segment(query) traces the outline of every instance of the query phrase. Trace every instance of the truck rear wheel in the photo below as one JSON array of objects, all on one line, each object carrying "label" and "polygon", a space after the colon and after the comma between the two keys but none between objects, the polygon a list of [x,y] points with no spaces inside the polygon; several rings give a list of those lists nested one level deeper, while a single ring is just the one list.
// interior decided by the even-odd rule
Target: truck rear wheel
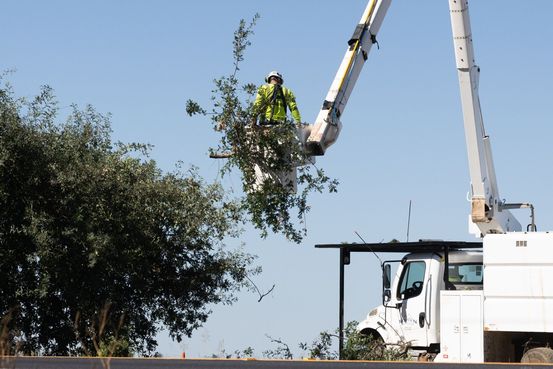
[{"label": "truck rear wheel", "polygon": [[539,348],[534,348],[527,351],[524,354],[521,360],[521,363],[553,363],[553,349],[546,347],[537,347]]}]

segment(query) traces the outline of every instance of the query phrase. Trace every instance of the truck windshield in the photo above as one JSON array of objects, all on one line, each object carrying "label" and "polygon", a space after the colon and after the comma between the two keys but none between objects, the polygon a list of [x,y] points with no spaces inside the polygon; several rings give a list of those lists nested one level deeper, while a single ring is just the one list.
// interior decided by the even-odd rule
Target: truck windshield
[{"label": "truck windshield", "polygon": [[397,295],[398,299],[405,300],[417,296],[422,292],[423,282],[424,281],[426,265],[424,261],[415,261],[406,263],[403,269],[400,281]]},{"label": "truck windshield", "polygon": [[482,264],[472,263],[455,263],[453,264],[449,264],[449,281],[454,284],[482,285],[483,281],[483,268]]}]

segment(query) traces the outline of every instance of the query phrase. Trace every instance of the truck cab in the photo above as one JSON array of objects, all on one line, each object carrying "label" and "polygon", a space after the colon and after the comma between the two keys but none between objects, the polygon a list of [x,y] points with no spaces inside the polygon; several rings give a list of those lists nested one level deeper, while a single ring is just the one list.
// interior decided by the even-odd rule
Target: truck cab
[{"label": "truck cab", "polygon": [[[400,260],[384,261],[383,269],[382,304],[369,312],[365,320],[358,324],[358,331],[382,340],[387,346],[409,347],[414,356],[421,352],[439,352],[440,332],[440,290],[483,290],[483,257],[481,251],[451,250],[446,257],[445,253],[431,252],[409,253]],[[396,267],[395,277],[391,282],[392,266]]]}]

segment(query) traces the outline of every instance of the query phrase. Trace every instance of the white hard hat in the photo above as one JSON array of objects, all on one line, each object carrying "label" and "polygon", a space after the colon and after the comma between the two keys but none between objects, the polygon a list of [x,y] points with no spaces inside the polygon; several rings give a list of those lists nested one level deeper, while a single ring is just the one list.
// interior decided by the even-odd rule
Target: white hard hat
[{"label": "white hard hat", "polygon": [[269,82],[271,77],[276,77],[283,81],[283,79],[282,74],[277,71],[272,71],[266,76],[265,80],[267,83]]}]

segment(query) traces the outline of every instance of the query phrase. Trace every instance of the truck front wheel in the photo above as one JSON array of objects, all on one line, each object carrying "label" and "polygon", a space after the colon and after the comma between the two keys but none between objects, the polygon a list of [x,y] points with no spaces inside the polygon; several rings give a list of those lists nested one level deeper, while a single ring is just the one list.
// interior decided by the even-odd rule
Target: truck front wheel
[{"label": "truck front wheel", "polygon": [[546,347],[540,347],[534,348],[529,350],[525,352],[521,360],[521,363],[553,363],[553,349]]},{"label": "truck front wheel", "polygon": [[381,336],[376,330],[370,329],[366,329],[360,332],[360,333],[368,339],[368,346],[367,348],[370,353],[368,357],[363,359],[374,360],[385,360],[384,356],[386,349],[383,338]]}]

